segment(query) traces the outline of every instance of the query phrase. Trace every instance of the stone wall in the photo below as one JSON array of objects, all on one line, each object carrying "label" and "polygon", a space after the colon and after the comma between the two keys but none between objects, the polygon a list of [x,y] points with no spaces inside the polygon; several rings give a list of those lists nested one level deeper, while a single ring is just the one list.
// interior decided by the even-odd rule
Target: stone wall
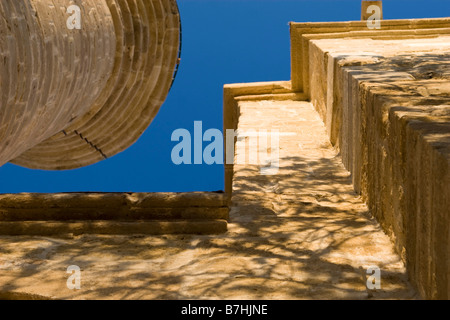
[{"label": "stone wall", "polygon": [[[448,83],[450,76],[450,43],[448,19],[422,20],[383,22],[384,29],[382,34],[371,31],[357,31],[361,23],[336,23],[332,28],[327,24],[293,25],[292,30],[298,42],[293,42],[293,57],[302,57],[301,68],[298,61],[293,66],[293,85],[305,91],[326,124],[330,139],[340,153],[344,164],[351,173],[355,190],[362,194],[373,214],[393,240],[399,253],[407,264],[410,277],[424,297],[449,299],[450,248],[449,243],[450,209],[450,87]],[[300,76],[296,71],[302,70]]]},{"label": "stone wall", "polygon": [[115,235],[126,234],[214,234],[226,232],[228,216],[228,197],[222,193],[194,192],[192,193],[71,193],[49,194],[8,194],[0,195],[0,235],[38,235],[45,236],[71,234],[111,234]]}]

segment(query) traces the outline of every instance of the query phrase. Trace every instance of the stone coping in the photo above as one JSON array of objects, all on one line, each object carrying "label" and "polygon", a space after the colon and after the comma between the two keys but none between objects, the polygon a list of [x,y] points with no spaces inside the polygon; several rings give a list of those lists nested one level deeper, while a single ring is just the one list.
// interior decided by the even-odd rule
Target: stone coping
[{"label": "stone coping", "polygon": [[311,38],[317,39],[328,38],[349,38],[362,37],[371,38],[376,37],[385,39],[408,38],[414,37],[425,38],[435,35],[450,34],[450,18],[435,18],[431,19],[414,19],[392,20],[383,20],[381,26],[381,30],[368,30],[366,21],[326,22],[299,23],[293,22],[290,23],[291,38],[291,56],[292,90],[303,92],[309,96],[310,95],[309,80],[309,45]]}]

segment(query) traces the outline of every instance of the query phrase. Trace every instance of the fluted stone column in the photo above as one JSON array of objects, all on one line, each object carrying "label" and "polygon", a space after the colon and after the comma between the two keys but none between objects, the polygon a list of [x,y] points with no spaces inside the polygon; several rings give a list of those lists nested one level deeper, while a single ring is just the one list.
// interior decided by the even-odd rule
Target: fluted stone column
[{"label": "fluted stone column", "polygon": [[[0,166],[9,161],[25,167],[48,170],[72,169],[92,164],[123,151],[135,142],[150,124],[164,101],[170,88],[178,58],[180,38],[180,22],[176,0],[1,0],[0,5]],[[81,29],[67,27],[67,21],[72,15],[67,9],[72,5],[80,7]]]}]

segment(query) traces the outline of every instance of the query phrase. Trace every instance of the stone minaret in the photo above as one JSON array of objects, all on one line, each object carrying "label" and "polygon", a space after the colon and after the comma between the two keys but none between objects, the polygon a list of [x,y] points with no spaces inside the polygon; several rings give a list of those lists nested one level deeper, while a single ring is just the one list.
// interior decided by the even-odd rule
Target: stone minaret
[{"label": "stone minaret", "polygon": [[92,164],[121,152],[133,144],[150,124],[168,94],[179,58],[180,40],[180,21],[176,0],[0,0],[0,166],[8,162],[35,169],[58,170],[78,168]]}]

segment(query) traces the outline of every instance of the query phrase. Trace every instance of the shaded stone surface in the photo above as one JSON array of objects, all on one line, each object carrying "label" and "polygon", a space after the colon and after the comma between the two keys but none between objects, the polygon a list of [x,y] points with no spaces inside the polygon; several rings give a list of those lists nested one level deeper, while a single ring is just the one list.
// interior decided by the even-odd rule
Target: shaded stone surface
[{"label": "shaded stone surface", "polygon": [[[311,104],[306,102],[261,101],[242,103],[239,127],[277,128],[297,134],[280,139],[281,168],[278,175],[262,177],[258,165],[236,166],[229,226],[226,234],[211,236],[186,235],[146,236],[141,235],[115,236],[84,235],[65,238],[17,237],[0,237],[0,292],[13,292],[51,298],[68,299],[358,299],[377,298],[384,299],[417,298],[416,292],[410,287],[404,266],[389,239],[371,217],[365,204],[353,191],[349,175],[328,140],[323,123]],[[369,293],[366,288],[366,268],[376,264],[382,269],[382,290]],[[77,264],[82,269],[82,290],[72,291],[66,288],[66,267]]]}]

